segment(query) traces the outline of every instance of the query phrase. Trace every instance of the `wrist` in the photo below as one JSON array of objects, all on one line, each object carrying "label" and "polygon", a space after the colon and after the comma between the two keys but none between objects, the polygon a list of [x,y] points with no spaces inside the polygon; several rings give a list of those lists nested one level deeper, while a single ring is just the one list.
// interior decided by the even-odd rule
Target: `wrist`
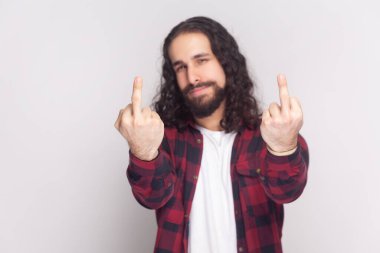
[{"label": "wrist", "polygon": [[289,149],[287,149],[283,151],[278,151],[274,150],[267,145],[267,147],[266,145],[268,151],[272,154],[278,156],[287,156],[293,154],[297,149],[297,145],[294,146],[296,147],[292,147]]},{"label": "wrist", "polygon": [[131,153],[136,157],[141,160],[146,161],[151,161],[155,159],[158,155],[158,150],[153,151],[155,152],[143,153],[135,152],[132,150],[131,149]]}]

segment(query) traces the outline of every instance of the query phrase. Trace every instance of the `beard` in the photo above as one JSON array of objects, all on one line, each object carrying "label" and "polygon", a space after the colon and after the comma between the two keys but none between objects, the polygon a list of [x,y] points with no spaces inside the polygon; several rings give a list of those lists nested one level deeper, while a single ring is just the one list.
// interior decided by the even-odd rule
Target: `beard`
[{"label": "beard", "polygon": [[[190,84],[186,86],[182,93],[184,97],[185,104],[196,118],[204,118],[210,116],[221,104],[225,98],[225,88],[222,88],[217,85],[216,82],[210,81],[209,82],[205,82],[194,85]],[[203,95],[193,98],[188,96],[191,91],[200,87],[211,87],[214,91],[212,98],[208,98],[207,95]]]}]

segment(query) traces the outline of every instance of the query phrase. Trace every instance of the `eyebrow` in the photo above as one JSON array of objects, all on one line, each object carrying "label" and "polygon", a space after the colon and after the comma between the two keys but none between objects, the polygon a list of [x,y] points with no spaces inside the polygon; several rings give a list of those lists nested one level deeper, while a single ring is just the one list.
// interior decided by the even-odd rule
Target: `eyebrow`
[{"label": "eyebrow", "polygon": [[[197,59],[211,55],[208,53],[200,53],[198,54],[197,54],[191,57],[191,59]],[[179,65],[183,64],[185,63],[181,60],[178,60],[172,63],[173,68],[174,67],[178,66]]]}]

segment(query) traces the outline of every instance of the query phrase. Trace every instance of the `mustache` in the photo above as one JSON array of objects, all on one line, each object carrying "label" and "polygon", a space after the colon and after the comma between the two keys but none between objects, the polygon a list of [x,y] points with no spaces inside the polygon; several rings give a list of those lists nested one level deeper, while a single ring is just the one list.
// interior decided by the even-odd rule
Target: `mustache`
[{"label": "mustache", "polygon": [[216,83],[212,81],[210,81],[206,82],[199,83],[196,85],[188,84],[183,91],[183,94],[186,95],[192,91],[192,90],[202,87],[208,87],[216,85]]}]

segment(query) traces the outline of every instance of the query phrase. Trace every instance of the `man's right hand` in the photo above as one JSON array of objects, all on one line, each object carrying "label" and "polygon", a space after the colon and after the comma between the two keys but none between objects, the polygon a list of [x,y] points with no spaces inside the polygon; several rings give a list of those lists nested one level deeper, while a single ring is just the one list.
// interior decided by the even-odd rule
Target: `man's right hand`
[{"label": "man's right hand", "polygon": [[148,107],[141,109],[142,85],[142,77],[136,77],[133,84],[132,103],[127,105],[124,109],[121,109],[118,117],[115,123],[115,127],[127,141],[132,153],[141,160],[149,161],[154,159],[158,154],[158,149],[163,139],[164,133],[164,124],[159,115]]}]

